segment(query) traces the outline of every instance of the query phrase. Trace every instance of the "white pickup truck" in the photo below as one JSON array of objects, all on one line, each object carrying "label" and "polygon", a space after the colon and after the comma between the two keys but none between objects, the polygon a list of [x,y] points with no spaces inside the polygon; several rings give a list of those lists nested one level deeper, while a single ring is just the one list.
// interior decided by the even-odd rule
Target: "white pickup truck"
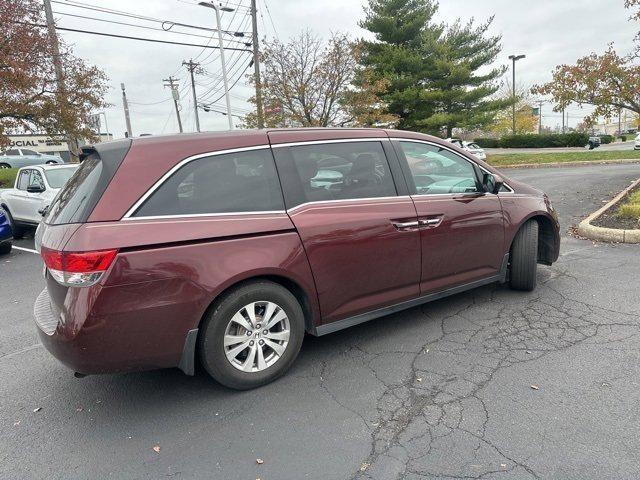
[{"label": "white pickup truck", "polygon": [[27,229],[37,226],[42,216],[41,212],[44,208],[48,207],[55,196],[77,169],[78,165],[64,164],[66,165],[41,165],[21,168],[16,177],[14,188],[0,190],[0,206],[6,213],[12,228],[14,238],[21,239]]}]

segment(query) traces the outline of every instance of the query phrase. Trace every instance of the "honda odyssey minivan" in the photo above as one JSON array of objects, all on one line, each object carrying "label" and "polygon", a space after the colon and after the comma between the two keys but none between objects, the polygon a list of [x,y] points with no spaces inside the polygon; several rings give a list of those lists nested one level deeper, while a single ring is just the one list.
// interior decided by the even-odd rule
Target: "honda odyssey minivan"
[{"label": "honda odyssey minivan", "polygon": [[299,353],[305,334],[323,335],[417,305],[494,282],[506,283],[518,291],[535,288],[537,263],[551,265],[558,257],[560,241],[557,216],[545,193],[501,176],[495,169],[448,142],[418,133],[375,129],[283,129],[149,137],[116,141],[83,148],[82,164],[51,205],[36,234],[36,244],[45,264],[46,287],[33,306],[41,341],[52,354],[79,375],[177,367],[192,376],[197,362],[215,379],[230,388],[245,389],[265,384],[284,374]]}]

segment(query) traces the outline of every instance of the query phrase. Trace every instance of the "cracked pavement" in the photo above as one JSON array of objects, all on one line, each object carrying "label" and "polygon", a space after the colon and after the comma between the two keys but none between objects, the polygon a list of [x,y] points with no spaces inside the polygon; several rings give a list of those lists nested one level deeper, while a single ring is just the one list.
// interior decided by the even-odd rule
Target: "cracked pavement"
[{"label": "cracked pavement", "polygon": [[640,367],[640,246],[604,244],[568,237],[566,230],[640,175],[640,164],[504,171],[507,175],[546,190],[559,213],[563,231],[561,258],[551,267],[539,266],[538,288],[532,293],[515,292],[502,285],[491,285],[405,311],[321,338],[307,337],[298,361],[284,379],[248,393],[225,390],[200,372],[194,379],[172,370],[77,379],[39,346],[31,318],[31,305],[42,284],[38,257],[22,251],[0,259],[3,334],[0,339],[0,478],[103,478],[346,479],[632,479],[640,477]]}]

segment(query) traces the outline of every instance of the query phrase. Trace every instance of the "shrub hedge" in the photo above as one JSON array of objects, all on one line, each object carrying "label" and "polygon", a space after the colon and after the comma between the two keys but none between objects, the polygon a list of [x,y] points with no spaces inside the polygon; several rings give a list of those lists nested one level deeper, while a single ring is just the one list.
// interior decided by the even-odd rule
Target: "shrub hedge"
[{"label": "shrub hedge", "polygon": [[588,144],[589,135],[585,133],[572,132],[564,134],[523,134],[509,135],[505,136],[500,139],[480,138],[473,140],[484,148],[541,148],[564,147],[583,147]]},{"label": "shrub hedge", "polygon": [[477,138],[473,140],[477,144],[482,148],[499,148],[499,139],[493,138]]},{"label": "shrub hedge", "polygon": [[609,144],[613,142],[614,138],[614,136],[610,135],[600,135],[601,143],[604,144]]}]

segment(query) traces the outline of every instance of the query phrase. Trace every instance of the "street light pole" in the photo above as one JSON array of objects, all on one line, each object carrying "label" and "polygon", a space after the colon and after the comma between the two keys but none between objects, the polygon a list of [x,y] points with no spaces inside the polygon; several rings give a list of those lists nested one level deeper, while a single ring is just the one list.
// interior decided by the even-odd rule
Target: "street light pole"
[{"label": "street light pole", "polygon": [[512,109],[512,132],[515,136],[516,132],[516,79],[515,66],[517,61],[526,57],[526,55],[511,55],[508,57],[512,62],[512,98],[513,102]]},{"label": "street light pole", "polygon": [[228,12],[234,11],[229,7],[224,7],[213,4],[215,3],[203,2],[199,2],[199,5],[214,9],[216,14],[216,27],[217,31],[221,62],[223,81],[225,94],[227,114],[229,129],[233,131],[233,121],[232,117],[228,83],[224,50],[221,27],[220,14],[220,10]]}]

